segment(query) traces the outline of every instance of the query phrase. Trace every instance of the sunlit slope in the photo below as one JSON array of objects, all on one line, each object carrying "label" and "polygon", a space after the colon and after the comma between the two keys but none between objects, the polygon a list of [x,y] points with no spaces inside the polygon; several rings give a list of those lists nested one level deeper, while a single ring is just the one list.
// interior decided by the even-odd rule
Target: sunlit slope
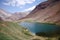
[{"label": "sunlit slope", "polygon": [[31,36],[32,37],[28,32],[29,31],[25,31],[25,29],[20,26],[16,23],[8,22],[0,22],[0,40],[30,40]]},{"label": "sunlit slope", "polygon": [[60,25],[60,0],[48,0],[50,1],[43,2],[36,6],[36,8],[28,15],[24,18],[22,19],[30,19],[34,21],[37,21],[43,23],[55,23]]}]

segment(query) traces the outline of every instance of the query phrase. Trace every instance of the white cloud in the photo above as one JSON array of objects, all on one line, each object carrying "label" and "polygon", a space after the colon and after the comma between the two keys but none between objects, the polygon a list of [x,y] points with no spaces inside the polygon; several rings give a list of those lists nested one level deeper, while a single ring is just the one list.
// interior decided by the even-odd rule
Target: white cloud
[{"label": "white cloud", "polygon": [[5,4],[3,5],[13,6],[17,6],[18,7],[22,5],[33,3],[35,0],[8,0],[2,4]]},{"label": "white cloud", "polygon": [[33,6],[33,7],[23,10],[25,11],[31,11],[37,6]]}]

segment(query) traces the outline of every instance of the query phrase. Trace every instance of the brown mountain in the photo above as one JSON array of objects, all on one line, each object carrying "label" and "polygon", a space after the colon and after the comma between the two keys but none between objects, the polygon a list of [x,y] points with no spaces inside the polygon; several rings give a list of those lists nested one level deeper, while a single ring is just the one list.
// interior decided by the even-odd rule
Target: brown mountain
[{"label": "brown mountain", "polygon": [[2,9],[0,9],[0,20],[7,21],[15,21],[19,20],[24,17],[28,14],[30,13],[28,12],[19,12],[13,13],[13,14],[6,11]]},{"label": "brown mountain", "polygon": [[8,14],[10,13],[2,9],[0,9],[0,20],[2,20],[6,21],[8,19],[5,19],[11,16],[11,14]]},{"label": "brown mountain", "polygon": [[60,0],[49,0],[44,2],[43,2],[36,6],[36,7],[30,14],[25,17],[25,19],[31,18],[33,21],[45,22],[54,23],[60,23]]},{"label": "brown mountain", "polygon": [[14,21],[21,20],[19,19],[23,18],[29,14],[29,12],[17,12],[13,14],[9,17],[9,18]]}]

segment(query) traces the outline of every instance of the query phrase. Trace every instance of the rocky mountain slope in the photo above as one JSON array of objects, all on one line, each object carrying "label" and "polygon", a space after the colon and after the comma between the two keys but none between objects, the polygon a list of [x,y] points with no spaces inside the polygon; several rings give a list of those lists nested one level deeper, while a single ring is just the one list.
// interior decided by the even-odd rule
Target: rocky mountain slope
[{"label": "rocky mountain slope", "polygon": [[43,23],[47,22],[52,23],[60,24],[60,0],[50,0],[43,2],[36,6],[36,8],[28,15],[24,18],[22,19],[29,19],[30,18],[34,21],[45,22]]},{"label": "rocky mountain slope", "polygon": [[13,14],[12,14],[9,18],[13,20],[14,21],[20,20],[22,18],[28,15],[30,13],[28,12],[17,12]]},{"label": "rocky mountain slope", "polygon": [[6,22],[6,18],[11,16],[11,14],[10,14],[4,10],[2,9],[0,9],[0,18],[1,20],[5,20]]},{"label": "rocky mountain slope", "polygon": [[6,11],[2,9],[0,9],[0,20],[7,21],[15,21],[19,20],[27,15],[29,12],[19,12],[13,13],[13,14]]}]

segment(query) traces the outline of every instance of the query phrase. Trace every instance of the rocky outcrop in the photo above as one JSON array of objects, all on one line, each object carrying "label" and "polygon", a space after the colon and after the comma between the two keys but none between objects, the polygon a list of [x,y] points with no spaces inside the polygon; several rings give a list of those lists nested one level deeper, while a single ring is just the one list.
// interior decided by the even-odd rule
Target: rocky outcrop
[{"label": "rocky outcrop", "polygon": [[28,16],[24,17],[28,19],[29,18],[30,18],[35,21],[43,22],[54,23],[58,23],[59,25],[60,21],[60,0],[50,0],[43,2],[36,6],[36,7]]},{"label": "rocky outcrop", "polygon": [[0,16],[0,21],[4,21],[3,20]]}]

